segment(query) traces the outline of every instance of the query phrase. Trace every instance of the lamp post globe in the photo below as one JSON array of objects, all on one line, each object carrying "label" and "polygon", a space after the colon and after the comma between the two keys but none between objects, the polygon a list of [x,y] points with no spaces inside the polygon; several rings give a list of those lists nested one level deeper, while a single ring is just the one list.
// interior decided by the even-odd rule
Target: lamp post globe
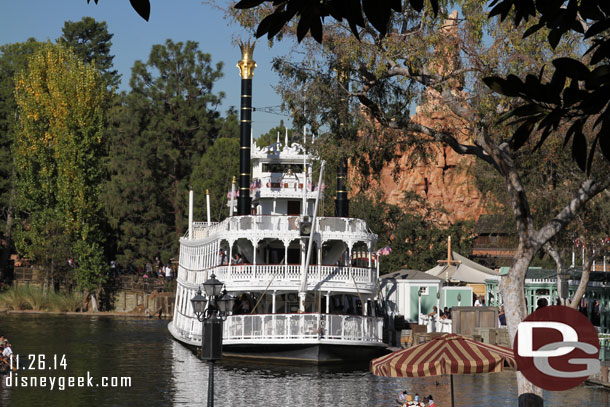
[{"label": "lamp post globe", "polygon": [[204,289],[205,293],[208,297],[213,297],[218,296],[221,292],[223,285],[222,281],[217,280],[215,274],[212,274],[209,279],[205,282],[203,284]]},{"label": "lamp post globe", "polygon": [[192,305],[194,313],[198,320],[202,320],[203,315],[205,311],[207,300],[203,295],[202,297],[202,293],[200,289],[199,288],[195,296],[191,300]]}]

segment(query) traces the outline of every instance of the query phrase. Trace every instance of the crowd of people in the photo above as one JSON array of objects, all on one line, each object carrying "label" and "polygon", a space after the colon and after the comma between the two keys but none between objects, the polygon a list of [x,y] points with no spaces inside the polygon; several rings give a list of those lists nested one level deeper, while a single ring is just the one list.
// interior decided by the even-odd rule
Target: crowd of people
[{"label": "crowd of people", "polygon": [[[0,373],[5,373],[10,371],[12,365],[11,361],[13,357],[13,353],[12,346],[4,335],[0,335]],[[15,369],[15,366],[12,367]]]},{"label": "crowd of people", "polygon": [[408,391],[404,391],[399,394],[397,401],[399,406],[406,407],[410,406],[429,407],[436,407],[436,405],[432,395],[422,397],[421,398],[417,392],[413,395],[407,392]]}]

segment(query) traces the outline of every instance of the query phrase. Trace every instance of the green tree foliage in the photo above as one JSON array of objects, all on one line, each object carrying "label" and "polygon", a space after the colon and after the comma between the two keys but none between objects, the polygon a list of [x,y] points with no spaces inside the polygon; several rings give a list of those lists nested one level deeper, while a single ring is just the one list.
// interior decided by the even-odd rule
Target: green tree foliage
[{"label": "green tree foliage", "polygon": [[111,39],[114,36],[108,32],[107,22],[98,22],[91,17],[83,17],[80,21],[76,22],[70,21],[66,21],[62,29],[62,35],[57,42],[67,47],[72,48],[76,56],[86,63],[93,64],[96,68],[100,70],[105,81],[110,87],[117,87],[120,81],[120,76],[117,70],[112,69],[114,56],[109,52],[112,45]]},{"label": "green tree foliage", "polygon": [[67,262],[68,258],[58,259],[53,252],[63,250],[66,246],[76,262],[75,279],[81,289],[94,291],[105,278],[106,263],[103,258],[104,237],[101,228],[103,213],[99,196],[104,173],[105,142],[104,137],[104,106],[108,97],[101,75],[95,68],[82,62],[69,50],[62,46],[46,43],[31,57],[27,70],[17,74],[15,78],[15,95],[20,115],[20,129],[13,145],[16,172],[17,208],[22,221],[17,236],[17,246],[21,254],[53,270],[54,264]]},{"label": "green tree foliage", "polygon": [[197,42],[176,43],[168,39],[165,44],[153,46],[147,63],[136,61],[132,69],[131,90],[124,98],[123,104],[111,113],[112,123],[109,169],[112,177],[105,191],[106,210],[112,227],[116,229],[118,260],[124,264],[130,263],[141,264],[159,254],[164,262],[177,253],[178,238],[186,231],[188,186],[193,168],[201,162],[201,157],[219,135],[232,132],[230,123],[225,125],[216,109],[224,95],[213,91],[213,84],[222,76],[220,63],[212,65],[211,56],[199,50]]},{"label": "green tree foliage", "polygon": [[228,216],[229,209],[227,205],[228,199],[228,194],[231,190],[231,185],[233,177],[237,177],[239,173],[239,149],[240,143],[238,137],[222,137],[217,139],[201,158],[201,161],[195,167],[191,178],[191,182],[195,195],[194,213],[196,219],[204,220],[207,219],[206,210],[206,201],[205,192],[209,189],[210,197],[210,215],[212,221],[220,221],[224,219]]},{"label": "green tree foliage", "polygon": [[435,266],[438,260],[447,259],[447,236],[453,236],[452,244],[453,250],[466,255],[472,252],[473,237],[473,222],[457,222],[451,225],[441,225],[438,221],[443,210],[439,208],[433,208],[421,197],[412,193],[406,194],[405,200],[408,204],[403,208],[386,203],[383,196],[379,193],[370,197],[363,194],[358,195],[350,201],[350,215],[356,217],[365,219],[373,232],[379,235],[378,248],[389,246],[392,250],[390,255],[380,256],[380,274],[385,274],[403,268],[413,269],[425,271]]},{"label": "green tree foliage", "polygon": [[[260,37],[266,34],[270,40],[286,25],[294,18],[298,18],[297,31],[297,38],[299,42],[310,32],[312,37],[320,44],[323,40],[323,19],[330,16],[339,21],[346,21],[353,35],[358,39],[360,30],[373,27],[383,36],[388,32],[388,20],[393,12],[403,13],[403,1],[385,1],[377,2],[365,0],[336,1],[330,0],[319,2],[315,6],[298,0],[277,1],[271,0],[242,0],[234,6],[238,9],[246,9],[255,7],[267,2],[275,7],[272,13],[263,19],[258,26],[255,36]],[[424,0],[408,0],[409,8],[418,12],[422,11],[424,4]],[[429,2],[436,16],[439,7],[438,0],[430,0]],[[405,13],[409,11],[405,6]]]},{"label": "green tree foliage", "polygon": [[269,146],[276,143],[279,137],[280,142],[283,147],[285,143],[285,139],[286,131],[288,131],[288,144],[290,145],[295,142],[303,145],[302,134],[298,132],[293,129],[287,129],[284,125],[283,121],[281,121],[279,126],[274,127],[264,134],[260,135],[256,140],[256,143],[259,148]]},{"label": "green tree foliage", "polygon": [[16,73],[27,68],[27,63],[30,57],[41,44],[31,37],[27,42],[4,45],[0,47],[0,215],[0,229],[10,238],[14,213],[14,166],[11,148],[18,126],[18,111],[14,96],[14,77]]},{"label": "green tree foliage", "polygon": [[[574,36],[588,47],[581,58],[556,58],[552,60],[553,76],[529,74],[522,80],[520,72],[513,72],[505,78],[494,76],[485,79],[486,84],[495,91],[504,95],[522,99],[521,103],[505,115],[503,119],[513,119],[513,124],[519,124],[512,138],[512,148],[518,149],[531,139],[536,139],[537,146],[542,145],[551,134],[564,138],[564,144],[571,143],[572,157],[583,171],[590,172],[598,145],[604,158],[610,162],[610,96],[606,89],[610,84],[610,39],[608,35],[610,28],[610,5],[605,1],[593,0],[583,1],[499,0],[494,0],[489,4],[493,7],[489,14],[490,18],[498,15],[502,21],[511,16],[515,26],[523,28],[523,38],[545,30],[551,48],[556,48],[563,42],[573,41]],[[567,130],[561,125],[567,125]]]}]

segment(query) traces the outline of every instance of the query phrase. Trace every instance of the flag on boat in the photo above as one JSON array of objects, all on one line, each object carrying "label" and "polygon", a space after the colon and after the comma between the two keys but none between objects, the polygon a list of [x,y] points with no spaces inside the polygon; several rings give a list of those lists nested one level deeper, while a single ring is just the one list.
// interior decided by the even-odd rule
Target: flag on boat
[{"label": "flag on boat", "polygon": [[377,251],[377,255],[379,256],[384,255],[389,255],[392,251],[391,247],[389,246],[385,246],[387,247],[382,248]]}]

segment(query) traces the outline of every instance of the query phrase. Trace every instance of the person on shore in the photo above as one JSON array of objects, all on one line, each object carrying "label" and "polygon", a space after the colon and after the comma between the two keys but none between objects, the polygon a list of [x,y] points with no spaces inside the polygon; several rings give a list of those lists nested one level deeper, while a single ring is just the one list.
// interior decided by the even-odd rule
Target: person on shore
[{"label": "person on shore", "polygon": [[6,357],[10,357],[13,353],[12,348],[10,343],[5,339],[4,342],[4,349],[2,353],[2,356]]},{"label": "person on shore", "polygon": [[401,403],[405,403],[406,401],[407,393],[408,395],[407,391],[403,391],[399,394],[398,401]]},{"label": "person on shore", "polygon": [[430,332],[436,332],[436,321],[438,313],[438,310],[436,306],[433,306],[433,310],[430,313],[426,314],[429,318],[430,316],[429,323]]},{"label": "person on shore", "polygon": [[430,396],[429,394],[428,399],[428,407],[436,407],[436,405],[431,394]]},{"label": "person on shore", "polygon": [[170,264],[167,264],[165,268],[165,277],[167,280],[171,280],[172,278],[172,270]]},{"label": "person on shore", "polygon": [[504,312],[504,308],[502,307],[500,308],[498,319],[499,323],[499,327],[506,326],[506,316]]},{"label": "person on shore", "polygon": [[536,310],[546,307],[548,304],[548,302],[546,298],[539,298],[537,301],[537,306]]}]

